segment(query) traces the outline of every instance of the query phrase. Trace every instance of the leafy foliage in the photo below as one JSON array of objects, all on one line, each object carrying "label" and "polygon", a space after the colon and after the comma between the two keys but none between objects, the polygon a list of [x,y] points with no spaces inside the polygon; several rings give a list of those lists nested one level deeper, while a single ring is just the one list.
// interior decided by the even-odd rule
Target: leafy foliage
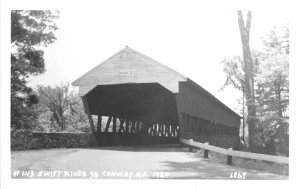
[{"label": "leafy foliage", "polygon": [[288,154],[288,150],[289,138],[288,134],[289,120],[288,112],[289,102],[289,49],[288,28],[284,28],[284,32],[282,35],[278,35],[275,31],[271,31],[264,39],[265,50],[261,54],[259,58],[260,65],[256,79],[257,83],[256,95],[258,110],[257,118],[259,119],[261,133],[259,137],[257,137],[257,145],[268,148],[271,151],[277,151],[283,154]]},{"label": "leafy foliage", "polygon": [[[289,31],[287,25],[281,33],[273,30],[263,39],[264,49],[263,51],[254,51],[252,52],[254,80],[255,96],[255,104],[256,113],[254,119],[257,119],[257,125],[254,131],[253,139],[255,147],[254,146],[254,151],[273,154],[278,153],[288,155],[289,136],[288,132],[289,122],[288,110],[289,104],[289,38]],[[231,85],[244,93],[245,81],[244,83],[245,73],[244,64],[242,58],[238,56],[228,59],[222,60],[223,69],[227,76],[227,80],[222,88]]]},{"label": "leafy foliage", "polygon": [[226,86],[233,85],[236,89],[240,90],[243,90],[244,85],[245,87],[244,68],[244,63],[241,57],[239,56],[235,56],[231,59],[223,59],[222,61],[223,67],[223,71],[226,73],[227,77],[225,83],[222,87],[223,90]]},{"label": "leafy foliage", "polygon": [[78,96],[71,91],[69,91],[69,84],[62,84],[64,85],[54,87],[48,86],[47,87],[39,86],[37,90],[37,93],[40,99],[39,106],[44,112],[39,116],[38,121],[39,119],[39,125],[44,127],[40,129],[45,129],[49,131],[88,131],[89,126],[88,125],[87,117],[83,111],[83,106]]},{"label": "leafy foliage", "polygon": [[18,129],[23,128],[50,132],[55,131],[84,131],[88,133],[89,129],[86,116],[83,111],[82,104],[78,96],[69,91],[69,84],[53,87],[48,86],[46,87],[39,86],[35,92],[27,85],[27,80],[30,75],[37,75],[45,72],[44,48],[56,41],[55,32],[58,28],[54,21],[59,15],[59,11],[39,10],[13,10],[11,13],[11,42],[12,46],[11,61],[11,120],[12,128]]},{"label": "leafy foliage", "polygon": [[39,10],[13,10],[11,13],[11,43],[12,45],[11,62],[11,122],[13,128],[29,128],[32,124],[32,119],[36,118],[34,110],[32,106],[38,102],[38,97],[33,92],[31,88],[27,86],[27,78],[31,75],[36,75],[45,72],[44,51],[41,49],[51,44],[56,40],[54,33],[58,28],[53,20],[58,17],[59,12],[53,12],[46,10],[45,11]]},{"label": "leafy foliage", "polygon": [[[245,65],[242,57],[240,56],[234,56],[230,59],[223,59],[222,61],[223,71],[226,75],[226,80],[224,84],[221,88],[222,91],[225,87],[232,85],[235,88],[241,91],[245,90]],[[259,66],[258,58],[259,54],[259,52],[253,51],[250,53],[252,54],[253,66],[253,70],[254,76],[257,74]]]}]

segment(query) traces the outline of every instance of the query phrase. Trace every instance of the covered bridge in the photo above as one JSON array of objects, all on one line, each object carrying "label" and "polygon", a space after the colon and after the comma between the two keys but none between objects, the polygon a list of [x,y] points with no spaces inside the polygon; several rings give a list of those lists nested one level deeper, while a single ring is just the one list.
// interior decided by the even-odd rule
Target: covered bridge
[{"label": "covered bridge", "polygon": [[[88,116],[92,132],[97,136],[99,144],[151,144],[155,142],[174,142],[178,141],[178,137],[189,139],[193,138],[195,141],[204,142],[208,142],[213,145],[224,147],[233,147],[239,142],[239,134],[240,116],[233,111],[199,85],[183,75],[152,59],[128,47],[126,47],[95,67],[72,83],[75,86],[79,86],[79,94],[82,98],[85,110]],[[98,116],[97,124],[91,115]]]}]

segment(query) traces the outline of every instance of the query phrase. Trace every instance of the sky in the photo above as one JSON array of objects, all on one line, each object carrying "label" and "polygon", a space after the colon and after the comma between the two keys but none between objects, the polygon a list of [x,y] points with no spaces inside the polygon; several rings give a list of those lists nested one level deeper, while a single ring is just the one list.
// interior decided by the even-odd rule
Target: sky
[{"label": "sky", "polygon": [[[143,1],[123,1],[111,1],[103,2],[87,1],[90,3],[73,3],[60,8],[60,18],[55,21],[59,28],[56,33],[57,41],[45,49],[46,73],[30,78],[29,85],[33,87],[40,85],[58,85],[66,82],[70,83],[126,46],[131,48],[175,70],[193,80],[234,110],[237,108],[237,98],[241,97],[241,92],[235,90],[230,86],[223,91],[219,91],[225,81],[226,77],[222,69],[222,59],[242,54],[241,41],[238,26],[236,9],[229,6],[215,6],[211,4],[192,1],[185,3],[178,1],[149,2]],[[281,8],[280,12],[275,8],[266,11],[266,7],[262,6],[252,10],[252,22],[250,38],[250,47],[256,49],[261,48],[262,42],[261,38],[269,32],[274,26],[281,27],[289,22],[289,11]],[[79,90],[75,86],[73,90]]]}]

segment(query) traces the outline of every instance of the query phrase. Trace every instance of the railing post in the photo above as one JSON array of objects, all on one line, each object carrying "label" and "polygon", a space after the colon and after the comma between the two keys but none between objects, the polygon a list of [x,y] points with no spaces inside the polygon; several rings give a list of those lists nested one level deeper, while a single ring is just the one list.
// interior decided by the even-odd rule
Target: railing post
[{"label": "railing post", "polygon": [[[193,150],[192,146],[189,145],[189,152],[192,152]],[[193,139],[188,140],[191,142],[193,142]]]},{"label": "railing post", "polygon": [[[232,165],[232,156],[227,154],[227,163],[228,165]],[[231,151],[232,149],[233,148],[229,148],[228,151]]]},{"label": "railing post", "polygon": [[[204,158],[208,158],[208,156],[209,150],[205,149],[204,150]],[[207,145],[210,143],[206,142],[207,143],[203,143]]]}]

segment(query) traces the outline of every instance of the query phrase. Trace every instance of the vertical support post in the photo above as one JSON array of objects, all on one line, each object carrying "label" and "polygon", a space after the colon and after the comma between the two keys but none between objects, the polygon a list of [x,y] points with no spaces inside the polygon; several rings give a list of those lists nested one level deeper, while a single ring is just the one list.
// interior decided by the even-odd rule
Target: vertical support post
[{"label": "vertical support post", "polygon": [[140,126],[141,122],[137,120],[136,125],[135,129],[136,127],[136,133],[139,133],[140,131]]},{"label": "vertical support post", "polygon": [[88,104],[87,98],[88,97],[84,96],[83,95],[82,100],[86,114],[88,115],[89,122],[90,124],[91,130],[93,134],[97,132],[95,132],[95,127],[91,116]]},{"label": "vertical support post", "polygon": [[168,136],[171,137],[172,137],[172,125],[169,125],[168,128]]},{"label": "vertical support post", "polygon": [[135,132],[135,121],[133,119],[131,122],[131,127],[130,132],[133,133],[133,129]]},{"label": "vertical support post", "polygon": [[[209,150],[205,149],[204,150],[204,158],[208,158],[208,156]],[[209,142],[205,143],[207,145],[210,143],[207,143]]]},{"label": "vertical support post", "polygon": [[142,133],[145,134],[150,135],[150,124],[148,120],[144,122],[143,127],[144,132]]},{"label": "vertical support post", "polygon": [[146,123],[144,124],[145,128],[145,134],[151,135],[151,124],[148,120],[144,122]]},{"label": "vertical support post", "polygon": [[156,136],[156,124],[152,125],[153,129],[153,135]]},{"label": "vertical support post", "polygon": [[150,128],[149,135],[153,135],[153,131],[154,133],[153,128],[153,124],[151,123],[149,127]]},{"label": "vertical support post", "polygon": [[126,133],[129,133],[129,121],[130,120],[126,119]]},{"label": "vertical support post", "polygon": [[135,120],[134,123],[133,127],[134,133],[138,132],[136,131],[136,127],[138,123],[138,120]]},{"label": "vertical support post", "polygon": [[98,115],[97,129],[97,132],[100,133],[101,132],[102,120],[102,116],[100,115]]},{"label": "vertical support post", "polygon": [[123,127],[125,120],[125,118],[120,118],[120,124],[119,131],[117,132],[121,133],[122,129],[124,133],[124,125]]},{"label": "vertical support post", "polygon": [[[190,144],[189,146],[189,152],[192,152],[193,150],[192,146]],[[193,139],[188,140],[191,142],[193,142]]]},{"label": "vertical support post", "polygon": [[116,117],[113,117],[113,133],[116,133]]},{"label": "vertical support post", "polygon": [[138,133],[139,122],[140,121],[136,120],[134,129],[136,134],[137,133]]},{"label": "vertical support post", "polygon": [[205,149],[204,150],[204,158],[208,158],[208,153],[209,151]]},{"label": "vertical support post", "polygon": [[[232,165],[232,156],[231,156],[227,154],[227,163],[228,165]],[[233,149],[231,148],[228,149],[229,151]]]},{"label": "vertical support post", "polygon": [[112,117],[110,115],[109,118],[108,118],[105,130],[105,132],[108,132],[110,124]]},{"label": "vertical support post", "polygon": [[141,133],[142,131],[143,125],[143,121],[139,121],[138,128],[138,132]]},{"label": "vertical support post", "polygon": [[169,132],[170,128],[170,124],[169,124],[167,125],[166,126],[166,137],[167,135],[169,139],[170,136]]},{"label": "vertical support post", "polygon": [[161,130],[161,124],[159,122],[158,127],[157,136],[160,136]]},{"label": "vertical support post", "polygon": [[174,125],[171,125],[171,130],[170,135],[173,137],[175,137],[175,129]]},{"label": "vertical support post", "polygon": [[146,133],[145,132],[147,128],[145,120],[141,120],[140,127],[139,131],[142,135]]},{"label": "vertical support post", "polygon": [[139,133],[142,133],[144,125],[144,122],[141,120],[139,123],[139,128],[138,129]]}]

